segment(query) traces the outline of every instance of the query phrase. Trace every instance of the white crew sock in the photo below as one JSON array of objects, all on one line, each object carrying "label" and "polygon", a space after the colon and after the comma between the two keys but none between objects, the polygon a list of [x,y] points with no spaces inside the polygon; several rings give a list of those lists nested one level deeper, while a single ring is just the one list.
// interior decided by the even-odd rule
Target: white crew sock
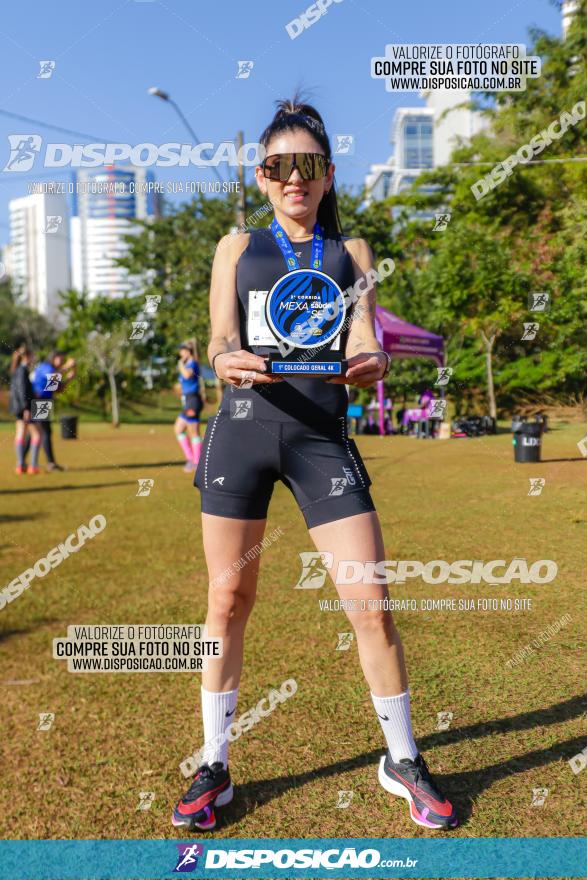
[{"label": "white crew sock", "polygon": [[372,700],[382,728],[393,762],[397,763],[405,757],[413,760],[417,757],[418,750],[413,737],[410,712],[410,703],[409,690],[398,695],[387,697],[379,697],[371,694]]},{"label": "white crew sock", "polygon": [[230,691],[217,693],[208,691],[201,687],[201,696],[204,736],[205,743],[203,751],[202,762],[210,765],[217,761],[221,761],[226,769],[228,762],[228,740],[224,739],[224,733],[227,727],[235,721],[235,717],[238,694],[238,688]]}]

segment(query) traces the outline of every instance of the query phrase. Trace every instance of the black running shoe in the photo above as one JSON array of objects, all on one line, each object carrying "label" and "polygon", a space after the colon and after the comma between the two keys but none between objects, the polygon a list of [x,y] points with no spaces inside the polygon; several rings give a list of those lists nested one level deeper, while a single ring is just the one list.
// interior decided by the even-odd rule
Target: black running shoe
[{"label": "black running shoe", "polygon": [[210,767],[206,762],[199,768],[189,789],[175,807],[172,817],[172,824],[176,827],[181,827],[191,831],[198,829],[203,830],[213,830],[216,826],[215,806],[221,806],[230,802],[233,797],[233,790],[228,769],[224,768],[222,762],[214,762]]},{"label": "black running shoe", "polygon": [[379,767],[379,782],[388,791],[409,801],[411,818],[417,824],[427,828],[438,829],[447,829],[456,827],[458,823],[456,812],[452,805],[440,791],[431,775],[422,754],[418,754],[415,760],[403,759],[397,764],[392,761],[389,752],[381,759]]}]

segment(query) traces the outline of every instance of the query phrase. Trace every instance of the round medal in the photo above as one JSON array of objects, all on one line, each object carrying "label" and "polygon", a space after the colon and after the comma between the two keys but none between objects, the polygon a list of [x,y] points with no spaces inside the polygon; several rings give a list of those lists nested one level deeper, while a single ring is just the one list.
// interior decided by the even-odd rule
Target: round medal
[{"label": "round medal", "polygon": [[333,341],[341,330],[345,317],[346,307],[344,295],[336,282],[326,274],[315,269],[297,269],[287,273],[276,282],[266,298],[265,312],[268,325],[278,340],[282,340],[297,348],[313,348]]}]

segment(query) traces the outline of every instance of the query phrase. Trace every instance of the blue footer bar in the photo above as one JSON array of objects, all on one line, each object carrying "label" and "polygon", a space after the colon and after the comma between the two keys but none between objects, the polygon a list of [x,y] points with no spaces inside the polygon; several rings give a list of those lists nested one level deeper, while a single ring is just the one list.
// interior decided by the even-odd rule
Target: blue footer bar
[{"label": "blue footer bar", "polygon": [[212,839],[203,837],[192,841],[158,840],[0,841],[0,880],[153,880],[185,874],[197,878],[325,878],[473,878],[586,877],[587,840],[582,838],[426,839]]}]

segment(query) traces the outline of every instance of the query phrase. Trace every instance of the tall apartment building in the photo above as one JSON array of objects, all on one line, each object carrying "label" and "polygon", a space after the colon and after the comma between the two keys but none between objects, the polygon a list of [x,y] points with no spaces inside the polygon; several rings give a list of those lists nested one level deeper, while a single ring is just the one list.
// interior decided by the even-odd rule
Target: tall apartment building
[{"label": "tall apartment building", "polygon": [[9,204],[10,220],[9,272],[16,292],[21,302],[53,321],[58,318],[59,291],[67,289],[70,285],[69,244],[69,214],[65,195],[56,193],[38,193],[12,200]]},{"label": "tall apartment building", "polygon": [[428,108],[433,111],[434,121],[433,138],[434,168],[447,164],[454,149],[460,140],[468,141],[486,125],[486,121],[482,115],[466,106],[471,102],[471,93],[467,91],[427,90],[420,95],[425,99]]},{"label": "tall apartment building", "polygon": [[470,93],[439,90],[421,93],[426,102],[426,107],[398,108],[393,119],[390,141],[394,150],[386,163],[372,165],[364,183],[368,189],[368,201],[381,199],[401,192],[412,184],[421,172],[447,163],[459,138],[468,139],[483,127],[483,120],[480,114],[462,105],[470,100]]},{"label": "tall apartment building", "polygon": [[102,168],[78,171],[76,175],[71,224],[71,258],[73,287],[87,291],[90,296],[102,295],[117,298],[134,289],[133,279],[129,277],[125,269],[115,264],[115,259],[124,255],[129,248],[124,236],[135,234],[139,231],[131,220],[153,218],[159,214],[158,196],[148,186],[154,182],[153,172],[142,168],[127,166],[108,166]]}]

